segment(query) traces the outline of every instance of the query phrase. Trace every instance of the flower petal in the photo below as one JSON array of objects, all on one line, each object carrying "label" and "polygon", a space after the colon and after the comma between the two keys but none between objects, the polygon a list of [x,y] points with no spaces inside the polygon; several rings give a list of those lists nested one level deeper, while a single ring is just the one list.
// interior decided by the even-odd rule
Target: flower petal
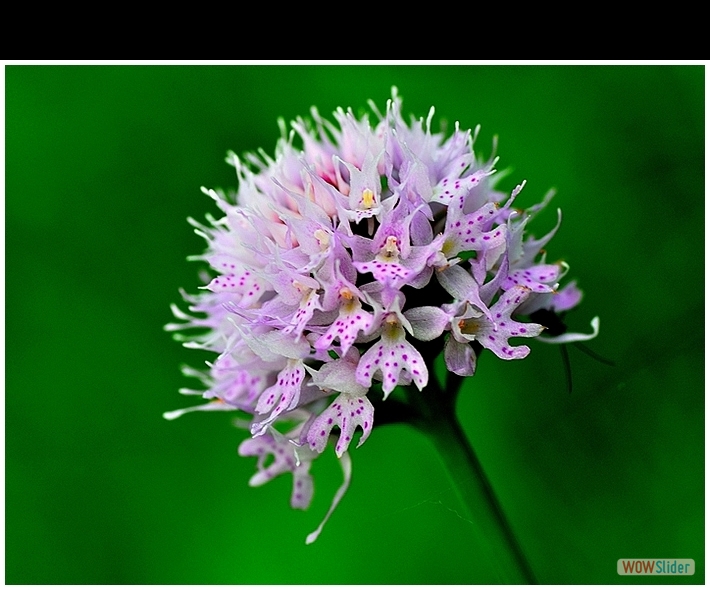
[{"label": "flower petal", "polygon": [[417,340],[424,341],[429,341],[433,340],[442,334],[450,320],[451,316],[438,307],[430,306],[422,306],[407,310],[404,315],[410,323],[412,328],[412,334]]},{"label": "flower petal", "polygon": [[340,457],[340,463],[343,471],[344,479],[343,483],[336,492],[330,507],[323,520],[314,532],[310,533],[306,539],[306,544],[311,544],[317,540],[324,526],[332,514],[346,492],[349,486],[351,480],[352,468],[351,460],[348,454],[344,453],[342,457]]},{"label": "flower petal", "polygon": [[374,408],[366,396],[359,396],[346,393],[341,393],[330,406],[317,417],[311,425],[307,436],[307,440],[312,450],[322,453],[327,443],[330,432],[337,425],[340,429],[340,434],[335,448],[337,457],[341,457],[343,453],[347,451],[357,427],[361,427],[363,433],[358,444],[358,448],[368,438],[373,426]]},{"label": "flower petal", "polygon": [[567,333],[553,337],[549,337],[539,336],[537,339],[543,342],[554,344],[561,344],[574,342],[587,341],[596,337],[599,332],[599,317],[594,317],[591,322],[592,330],[593,330],[591,334],[574,333]]},{"label": "flower petal", "polygon": [[454,373],[460,376],[469,376],[475,374],[476,360],[476,356],[470,344],[458,342],[455,338],[449,337],[445,345],[444,352],[444,357],[447,368]]},{"label": "flower petal", "polygon": [[399,326],[393,329],[389,327],[383,334],[380,340],[364,353],[358,365],[356,376],[358,382],[367,387],[371,386],[372,380],[375,375],[380,375],[383,383],[383,391],[386,398],[398,384],[407,384],[413,381],[421,391],[428,381],[428,369],[421,355],[405,338],[404,329]]}]

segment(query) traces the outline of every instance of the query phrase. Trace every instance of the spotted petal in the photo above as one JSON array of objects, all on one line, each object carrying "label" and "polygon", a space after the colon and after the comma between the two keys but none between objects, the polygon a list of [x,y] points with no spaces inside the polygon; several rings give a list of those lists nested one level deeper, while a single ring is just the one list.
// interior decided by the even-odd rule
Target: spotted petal
[{"label": "spotted petal", "polygon": [[252,427],[252,434],[262,434],[269,425],[281,414],[296,407],[299,401],[301,389],[305,375],[304,361],[289,359],[285,368],[278,374],[276,383],[262,392],[255,409],[257,414],[264,414],[271,411],[270,415],[264,420],[255,423]]},{"label": "spotted petal", "polygon": [[490,227],[499,212],[495,203],[487,203],[474,212],[467,215],[463,215],[463,196],[448,208],[445,233],[446,239],[443,250],[444,253],[449,259],[463,251],[471,251],[484,252],[502,246],[506,240],[506,226]]},{"label": "spotted petal", "polygon": [[525,269],[521,269],[511,272],[501,285],[504,290],[509,289],[515,285],[520,285],[528,288],[537,293],[546,293],[554,291],[552,285],[559,279],[562,269],[562,265],[556,264],[540,264]]},{"label": "spotted petal", "polygon": [[510,337],[536,337],[544,330],[543,326],[533,323],[522,323],[511,319],[511,315],[517,308],[531,293],[529,289],[519,286],[515,286],[502,294],[490,311],[495,323],[491,323],[487,318],[481,318],[476,337],[483,347],[489,349],[500,358],[505,360],[525,358],[530,352],[528,345],[512,346],[507,342]]},{"label": "spotted petal", "polygon": [[336,338],[339,340],[343,354],[345,354],[353,344],[360,332],[366,333],[372,325],[373,321],[373,315],[363,310],[359,300],[353,297],[341,305],[338,318],[320,338],[316,341],[314,345],[317,350],[324,350],[328,349]]},{"label": "spotted petal", "polygon": [[[454,200],[464,199],[471,190],[479,184],[484,177],[493,173],[493,171],[483,170],[479,170],[461,179],[457,175],[461,174],[461,170],[454,170],[454,172],[440,181],[434,189],[431,200],[448,206]],[[461,158],[459,164],[461,169],[468,165],[469,158]]]},{"label": "spotted petal", "polygon": [[311,449],[320,453],[325,449],[331,430],[337,426],[341,429],[335,448],[336,455],[340,457],[348,449],[357,427],[361,428],[363,433],[359,441],[358,446],[362,445],[369,436],[373,426],[374,408],[366,396],[360,396],[342,392],[333,402],[311,425],[307,435],[307,439]]},{"label": "spotted petal", "polygon": [[356,373],[356,378],[359,383],[370,388],[374,376],[379,375],[383,383],[383,391],[386,398],[398,384],[408,384],[413,381],[420,390],[428,383],[428,370],[420,353],[406,340],[404,329],[400,326],[393,326],[385,329],[380,340],[369,349],[365,353],[360,360]]},{"label": "spotted petal", "polygon": [[[291,497],[291,504],[292,508],[306,509],[310,505],[313,494],[313,484],[312,477],[309,473],[312,457],[304,458],[303,453],[298,453],[297,448],[289,438],[272,429],[269,433],[242,442],[238,450],[240,456],[258,456],[257,471],[250,479],[249,485],[254,487],[261,486],[281,474],[289,472],[293,473],[293,485]],[[267,465],[268,456],[274,457],[272,461]]]}]

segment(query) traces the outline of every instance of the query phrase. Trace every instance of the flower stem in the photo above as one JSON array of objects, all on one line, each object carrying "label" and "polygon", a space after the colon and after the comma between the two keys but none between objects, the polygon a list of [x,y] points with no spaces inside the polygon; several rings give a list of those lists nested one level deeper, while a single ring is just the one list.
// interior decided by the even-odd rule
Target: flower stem
[{"label": "flower stem", "polygon": [[455,415],[455,402],[456,392],[447,387],[444,392],[432,378],[429,385],[421,392],[411,387],[407,389],[408,399],[418,415],[414,425],[429,436],[439,453],[475,526],[481,541],[481,546],[487,553],[503,583],[514,584],[537,584],[531,568],[518,542],[481,464]]}]

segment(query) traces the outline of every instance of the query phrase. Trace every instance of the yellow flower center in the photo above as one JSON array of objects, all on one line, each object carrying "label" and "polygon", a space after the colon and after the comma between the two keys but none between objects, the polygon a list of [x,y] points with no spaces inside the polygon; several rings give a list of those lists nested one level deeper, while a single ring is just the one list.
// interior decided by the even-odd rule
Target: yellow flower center
[{"label": "yellow flower center", "polygon": [[371,189],[364,189],[362,195],[362,205],[364,209],[372,209],[375,204],[375,195]]},{"label": "yellow flower center", "polygon": [[330,235],[324,230],[319,228],[312,234],[317,241],[322,251],[326,251],[330,244]]}]

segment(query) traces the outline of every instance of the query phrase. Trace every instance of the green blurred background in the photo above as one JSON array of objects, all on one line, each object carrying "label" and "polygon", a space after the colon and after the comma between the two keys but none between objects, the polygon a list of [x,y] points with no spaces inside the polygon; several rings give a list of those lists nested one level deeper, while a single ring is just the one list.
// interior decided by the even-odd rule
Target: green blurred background
[{"label": "green blurred background", "polygon": [[[499,135],[499,168],[514,168],[502,185],[507,190],[527,178],[519,203],[530,206],[554,186],[558,196],[530,228],[540,236],[554,224],[557,206],[564,211],[563,225],[548,249],[551,261],[565,257],[586,295],[581,307],[567,317],[572,328],[586,331],[593,315],[601,317],[601,334],[590,347],[618,364],[608,368],[570,347],[575,390],[568,395],[559,350],[536,341],[526,361],[504,363],[488,354],[460,397],[459,414],[542,583],[703,583],[704,575],[704,68],[700,66],[445,66],[7,66],[6,71],[6,582],[15,584],[160,583],[480,583],[497,581],[433,448],[422,435],[404,426],[381,427],[354,453],[353,485],[314,546],[303,540],[320,522],[342,477],[332,452],[314,465],[316,496],[306,513],[289,509],[290,479],[286,476],[257,489],[247,487],[255,459],[238,457],[236,449],[246,432],[232,428],[230,414],[193,414],[169,423],[160,414],[196,401],[176,392],[193,384],[178,371],[182,364],[200,365],[206,356],[183,348],[162,330],[181,286],[194,293],[200,264],[184,260],[205,247],[185,221],[216,210],[199,186],[234,188],[234,170],[223,161],[227,151],[273,150],[278,134],[277,119],[307,115],[312,104],[328,115],[338,106],[363,109],[371,98],[383,109],[393,84],[399,88],[405,111],[422,117],[435,104],[437,117],[467,128],[483,124],[476,149],[488,156],[494,134]],[[694,558],[694,577],[618,577],[618,558]]]}]

